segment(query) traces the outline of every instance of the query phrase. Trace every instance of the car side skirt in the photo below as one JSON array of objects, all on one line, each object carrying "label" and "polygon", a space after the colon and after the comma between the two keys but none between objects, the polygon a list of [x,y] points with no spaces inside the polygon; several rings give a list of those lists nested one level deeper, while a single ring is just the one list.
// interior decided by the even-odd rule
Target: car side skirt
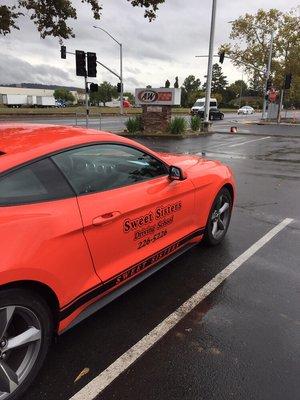
[{"label": "car side skirt", "polygon": [[59,332],[60,335],[70,329],[121,295],[135,286],[190,249],[198,243],[191,243],[192,240],[204,234],[205,228],[201,228],[164,248],[136,264],[130,267],[114,277],[81,296],[72,303],[60,310],[60,322],[68,317],[79,308],[97,298],[101,296],[98,300],[93,302],[80,313],[66,328]]}]

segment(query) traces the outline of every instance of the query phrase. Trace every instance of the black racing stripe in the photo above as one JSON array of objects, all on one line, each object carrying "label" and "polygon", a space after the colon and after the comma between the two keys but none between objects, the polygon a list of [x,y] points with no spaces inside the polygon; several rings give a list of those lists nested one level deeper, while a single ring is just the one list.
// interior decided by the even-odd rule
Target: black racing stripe
[{"label": "black racing stripe", "polygon": [[141,272],[146,270],[156,265],[169,254],[172,254],[181,248],[185,244],[192,239],[204,233],[205,228],[201,228],[162,249],[143,260],[137,263],[111,278],[105,282],[87,292],[82,294],[67,305],[60,311],[60,321],[66,318],[80,307],[94,298],[99,296],[104,293],[110,291],[115,286],[123,283]]}]

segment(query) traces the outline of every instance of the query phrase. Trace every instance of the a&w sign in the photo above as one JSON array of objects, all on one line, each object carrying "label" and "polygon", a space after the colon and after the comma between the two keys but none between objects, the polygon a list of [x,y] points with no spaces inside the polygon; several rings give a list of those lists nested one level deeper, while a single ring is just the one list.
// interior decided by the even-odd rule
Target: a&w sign
[{"label": "a&w sign", "polygon": [[137,105],[180,105],[181,97],[181,89],[173,88],[139,88],[135,90],[135,99]]}]

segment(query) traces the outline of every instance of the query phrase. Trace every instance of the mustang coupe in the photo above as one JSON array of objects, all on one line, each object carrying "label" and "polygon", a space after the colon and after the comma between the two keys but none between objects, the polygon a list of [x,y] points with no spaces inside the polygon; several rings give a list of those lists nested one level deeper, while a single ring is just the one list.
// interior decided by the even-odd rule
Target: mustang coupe
[{"label": "mustang coupe", "polygon": [[21,399],[24,392],[33,381],[42,365],[54,335],[60,334],[75,325],[202,240],[211,245],[216,245],[223,240],[229,225],[235,194],[235,183],[232,173],[228,167],[218,162],[191,155],[157,153],[134,141],[109,133],[62,126],[19,124],[1,124],[0,129],[0,343],[0,400]]}]

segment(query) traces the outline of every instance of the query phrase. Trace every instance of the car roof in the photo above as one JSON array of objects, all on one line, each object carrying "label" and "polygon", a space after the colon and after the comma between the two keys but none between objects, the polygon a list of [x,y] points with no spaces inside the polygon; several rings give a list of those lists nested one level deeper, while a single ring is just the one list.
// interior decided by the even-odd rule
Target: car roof
[{"label": "car roof", "polygon": [[[126,144],[135,144],[135,142],[112,133],[76,127],[40,124],[12,123],[0,123],[0,173],[18,165],[54,152],[77,145],[93,143],[94,142],[117,142]],[[145,147],[138,145],[141,149]]]}]

